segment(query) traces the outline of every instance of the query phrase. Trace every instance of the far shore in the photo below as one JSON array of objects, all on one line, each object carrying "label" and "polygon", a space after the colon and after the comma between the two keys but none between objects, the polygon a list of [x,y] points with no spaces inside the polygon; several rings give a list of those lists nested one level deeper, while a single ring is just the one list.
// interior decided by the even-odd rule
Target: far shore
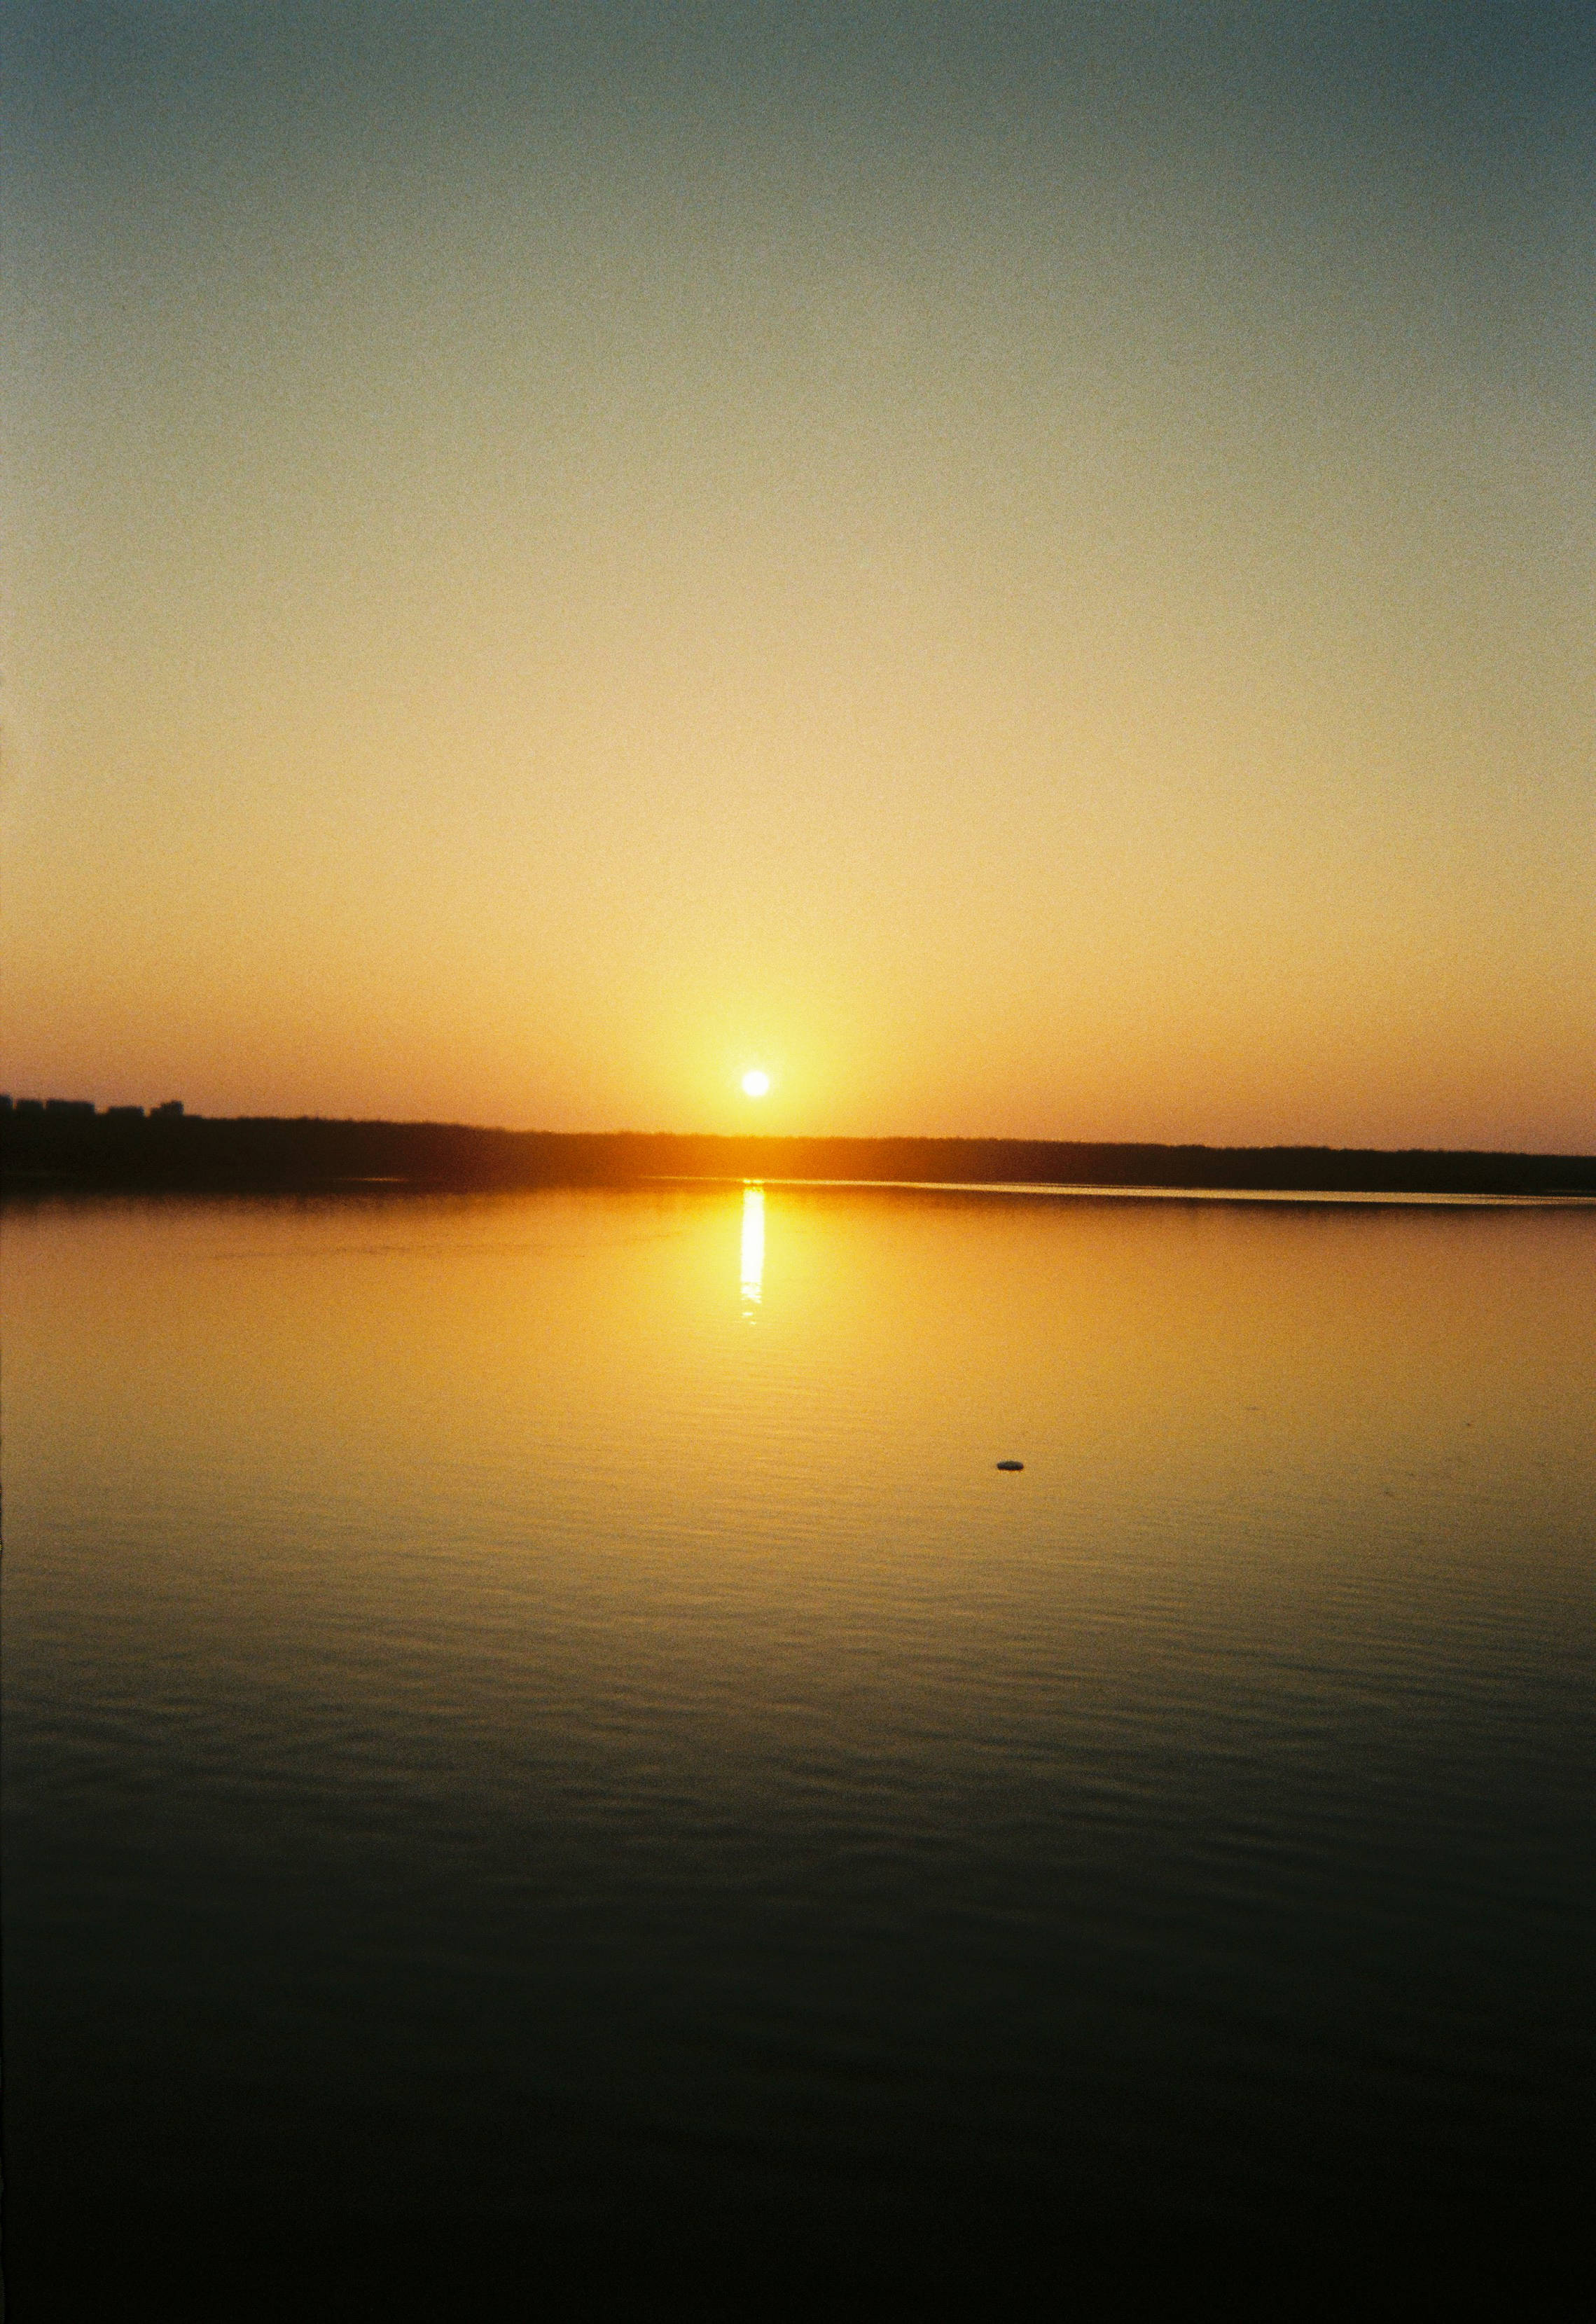
[{"label": "far shore", "polygon": [[213,1119],[180,1112],[60,1107],[0,1111],[0,1149],[5,1190],[17,1194],[69,1188],[161,1191],[318,1192],[364,1185],[452,1191],[744,1180],[886,1185],[1268,1195],[1596,1198],[1596,1156],[1285,1147],[1245,1148],[945,1138],[817,1138],[518,1131],[451,1124],[272,1118]]}]

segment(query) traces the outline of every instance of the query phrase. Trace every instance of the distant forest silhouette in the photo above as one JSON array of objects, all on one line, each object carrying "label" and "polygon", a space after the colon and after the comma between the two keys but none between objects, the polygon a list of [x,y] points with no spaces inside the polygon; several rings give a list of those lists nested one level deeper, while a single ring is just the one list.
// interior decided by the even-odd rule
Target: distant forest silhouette
[{"label": "distant forest silhouette", "polygon": [[1213,1192],[1596,1195],[1596,1157],[1286,1147],[1243,1148],[950,1138],[822,1138],[517,1131],[450,1124],[274,1118],[216,1119],[185,1114],[173,1102],[152,1112],[58,1101],[47,1104],[0,1102],[0,1148],[9,1189],[86,1187],[159,1190],[310,1191],[380,1185],[458,1191],[566,1185],[622,1185],[664,1179],[806,1180],[1139,1187]]}]

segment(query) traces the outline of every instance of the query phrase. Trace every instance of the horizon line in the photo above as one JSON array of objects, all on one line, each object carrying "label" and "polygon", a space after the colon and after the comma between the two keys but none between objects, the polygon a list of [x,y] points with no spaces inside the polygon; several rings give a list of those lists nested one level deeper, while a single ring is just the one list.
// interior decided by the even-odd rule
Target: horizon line
[{"label": "horizon line", "polygon": [[316,1112],[211,1114],[189,1111],[182,1100],[168,1099],[148,1108],[127,1102],[100,1107],[94,1099],[16,1098],[0,1092],[0,1118],[86,1123],[173,1123],[335,1127],[462,1132],[484,1137],[579,1141],[629,1140],[697,1140],[724,1144],[884,1147],[917,1146],[1055,1148],[1072,1150],[1216,1155],[1319,1155],[1596,1161],[1596,1150],[1540,1148],[1342,1145],[1278,1139],[1250,1143],[1214,1143],[1205,1139],[1038,1135],[1007,1132],[735,1130],[616,1128],[599,1130],[556,1130],[430,1117],[335,1114]]}]

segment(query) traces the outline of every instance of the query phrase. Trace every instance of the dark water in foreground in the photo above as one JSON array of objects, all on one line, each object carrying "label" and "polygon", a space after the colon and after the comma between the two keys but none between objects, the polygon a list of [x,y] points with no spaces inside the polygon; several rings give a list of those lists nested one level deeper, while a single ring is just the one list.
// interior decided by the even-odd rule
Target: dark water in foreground
[{"label": "dark water in foreground", "polygon": [[721,1189],[470,1199],[13,1205],[5,1214],[6,2260],[12,2319],[651,2315],[669,2303],[724,2314],[1455,2315],[1464,2295],[1519,2317],[1586,2313],[1596,1385],[1596,1211],[1258,1207]]}]

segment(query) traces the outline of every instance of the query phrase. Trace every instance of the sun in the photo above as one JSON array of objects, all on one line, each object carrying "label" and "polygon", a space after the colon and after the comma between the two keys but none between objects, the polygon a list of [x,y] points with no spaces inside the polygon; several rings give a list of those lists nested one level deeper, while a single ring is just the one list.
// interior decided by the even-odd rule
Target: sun
[{"label": "sun", "polygon": [[743,1073],[741,1083],[742,1091],[751,1098],[763,1098],[768,1093],[771,1084],[769,1074],[757,1067]]}]

